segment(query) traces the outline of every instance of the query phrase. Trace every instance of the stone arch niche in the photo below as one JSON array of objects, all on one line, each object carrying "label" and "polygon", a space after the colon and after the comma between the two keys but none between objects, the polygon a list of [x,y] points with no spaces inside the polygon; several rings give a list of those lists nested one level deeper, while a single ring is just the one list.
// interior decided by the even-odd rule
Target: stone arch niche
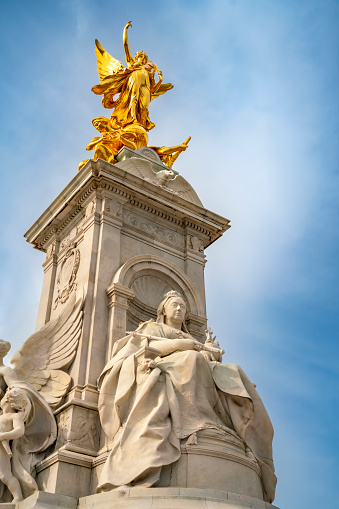
[{"label": "stone arch niche", "polygon": [[204,337],[204,332],[206,325],[205,303],[195,288],[192,282],[184,272],[171,262],[160,257],[152,255],[140,255],[132,258],[121,267],[114,276],[112,283],[107,290],[110,311],[109,322],[109,346],[107,350],[109,359],[114,342],[125,335],[126,330],[134,330],[142,322],[151,318],[156,319],[157,306],[165,294],[170,290],[175,290],[183,294],[188,305],[188,318],[187,322],[188,328],[192,335],[201,341]]}]

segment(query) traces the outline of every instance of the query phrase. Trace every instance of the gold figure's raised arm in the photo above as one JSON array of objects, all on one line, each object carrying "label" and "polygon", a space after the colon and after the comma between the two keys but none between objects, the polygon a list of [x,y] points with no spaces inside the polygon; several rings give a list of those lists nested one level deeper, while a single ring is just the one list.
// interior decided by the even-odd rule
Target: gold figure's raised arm
[{"label": "gold figure's raised arm", "polygon": [[129,21],[124,28],[123,35],[123,43],[125,52],[125,56],[128,67],[129,67],[134,64],[134,59],[133,59],[129,48],[128,39],[128,35],[127,31],[129,27],[132,27],[132,23],[133,22]]}]

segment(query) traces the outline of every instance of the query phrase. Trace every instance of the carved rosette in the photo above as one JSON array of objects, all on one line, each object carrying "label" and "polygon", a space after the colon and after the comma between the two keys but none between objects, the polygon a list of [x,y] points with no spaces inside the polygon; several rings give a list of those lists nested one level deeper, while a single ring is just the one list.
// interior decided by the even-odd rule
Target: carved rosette
[{"label": "carved rosette", "polygon": [[80,251],[76,248],[75,243],[68,248],[62,261],[56,283],[57,285],[57,296],[54,303],[54,310],[58,306],[59,302],[62,304],[67,301],[71,292],[76,290],[77,287],[76,278],[80,263]]}]

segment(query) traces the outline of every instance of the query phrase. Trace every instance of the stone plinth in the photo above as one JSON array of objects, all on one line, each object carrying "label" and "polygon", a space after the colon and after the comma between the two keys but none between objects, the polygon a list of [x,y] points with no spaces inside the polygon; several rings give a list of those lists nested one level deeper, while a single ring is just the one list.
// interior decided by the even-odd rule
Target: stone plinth
[{"label": "stone plinth", "polygon": [[[260,473],[260,469],[253,455],[245,446],[242,440],[232,431],[228,433],[207,428],[196,433],[197,439],[191,446],[189,441],[183,440],[181,446],[181,456],[177,462],[162,468],[161,478],[158,484],[158,490],[177,487],[193,489],[205,489],[236,493],[242,495],[256,498],[262,500],[263,496]],[[93,460],[92,493],[95,489],[107,454],[103,454],[97,458]]]},{"label": "stone plinth", "polygon": [[261,499],[263,498],[259,466],[251,453],[246,451],[244,444],[234,433],[234,435],[207,429],[197,432],[197,443],[188,446],[189,441],[183,441],[180,459],[172,465],[163,469],[160,484],[166,486],[178,486],[190,488],[202,488],[228,491]]},{"label": "stone plinth", "polygon": [[189,509],[278,509],[274,506],[254,498],[223,491],[188,488],[130,488],[128,489],[119,489],[113,492],[103,493],[86,497],[79,500],[78,509]]},{"label": "stone plinth", "polygon": [[0,504],[0,509],[58,509],[62,508],[69,509],[278,509],[277,507],[254,498],[223,491],[205,489],[183,488],[130,488],[124,489],[120,488],[112,492],[102,493],[78,499],[49,493],[39,492],[16,505],[8,504]]}]

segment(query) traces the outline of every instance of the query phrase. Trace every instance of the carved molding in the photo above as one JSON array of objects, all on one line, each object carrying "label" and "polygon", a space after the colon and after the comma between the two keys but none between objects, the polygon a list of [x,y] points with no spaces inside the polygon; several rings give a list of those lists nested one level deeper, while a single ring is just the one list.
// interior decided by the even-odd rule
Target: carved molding
[{"label": "carved molding", "polygon": [[38,249],[45,251],[51,237],[54,233],[59,238],[64,237],[63,233],[69,223],[76,223],[75,216],[84,214],[84,210],[94,195],[101,196],[101,192],[106,190],[118,197],[122,197],[132,205],[180,226],[189,227],[198,232],[203,233],[203,241],[205,247],[222,235],[230,226],[228,220],[195,204],[176,196],[169,200],[161,189],[159,200],[150,199],[148,184],[145,181],[145,188],[138,188],[135,182],[134,175],[129,175],[117,165],[112,165],[100,159],[96,161],[90,161],[85,172],[79,173],[66,187],[42,215],[25,234],[26,239]]},{"label": "carved molding", "polygon": [[129,308],[128,301],[134,298],[134,291],[119,284],[113,283],[106,291],[109,301],[108,306],[110,310],[109,325],[109,338],[108,353],[110,354],[114,341],[124,336],[126,331],[126,313]]},{"label": "carved molding", "polygon": [[102,213],[112,218],[121,220],[123,216],[123,203],[120,202],[110,196],[107,196],[103,190],[104,195],[103,204],[103,209]]},{"label": "carved molding", "polygon": [[45,246],[48,241],[53,234],[59,237],[63,234],[62,233],[71,221],[73,221],[76,216],[83,211],[83,204],[90,194],[98,188],[98,183],[94,181],[88,188],[81,196],[75,204],[75,206],[61,223],[57,222],[57,224],[52,224],[44,230],[44,233],[40,237],[36,244],[36,248],[46,252]]},{"label": "carved molding", "polygon": [[[80,197],[75,204],[75,206],[64,220],[58,224],[51,224],[42,234],[37,242],[36,247],[41,250],[45,251],[45,245],[53,234],[60,236],[67,226],[79,213],[83,212],[84,207],[84,203],[91,194],[98,189],[109,191],[117,195],[125,198],[131,205],[179,226],[182,227],[188,227],[206,236],[206,245],[208,245],[216,233],[214,228],[210,229],[203,226],[197,222],[184,218],[184,219],[164,211],[140,199],[136,199],[135,195],[123,190],[117,186],[107,182],[101,181],[100,183],[94,182]],[[96,210],[96,204],[97,196],[91,201],[90,206],[86,205],[86,219]],[[122,205],[120,204],[119,208],[115,211],[115,215],[120,218],[122,217]],[[105,212],[112,212],[104,208]],[[173,242],[172,238],[169,242]]]},{"label": "carved molding", "polygon": [[184,272],[171,262],[155,255],[140,255],[132,258],[121,267],[116,273],[112,282],[120,285],[126,288],[130,288],[138,272],[140,276],[144,273],[151,276],[157,277],[160,279],[169,281],[169,285],[172,286],[171,281],[175,289],[179,288],[181,292],[185,295],[191,312],[195,315],[205,317],[205,309],[199,294],[192,282]]},{"label": "carved molding", "polygon": [[129,299],[133,299],[135,295],[133,290],[125,287],[116,283],[114,283],[108,287],[106,291],[107,295],[108,295],[109,301],[108,307],[110,308],[116,306],[123,308],[127,310],[128,308],[127,303]]},{"label": "carved molding", "polygon": [[168,229],[164,227],[158,223],[144,218],[130,211],[125,211],[123,215],[124,223],[141,232],[152,238],[154,238],[164,243],[182,248],[184,247],[184,240],[183,235],[179,234],[172,229]]}]

